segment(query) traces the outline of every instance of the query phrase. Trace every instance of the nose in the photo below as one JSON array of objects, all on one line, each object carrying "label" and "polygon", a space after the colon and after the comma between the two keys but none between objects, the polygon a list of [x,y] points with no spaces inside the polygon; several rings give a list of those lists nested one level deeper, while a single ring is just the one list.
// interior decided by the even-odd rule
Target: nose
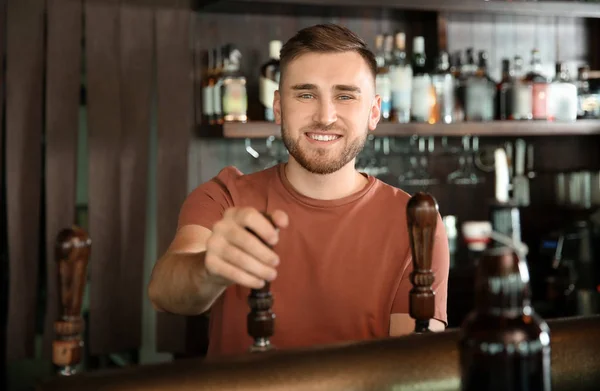
[{"label": "nose", "polygon": [[325,127],[330,125],[337,121],[337,115],[335,106],[331,100],[327,99],[320,99],[318,107],[315,113],[315,118],[313,118],[314,121],[319,123]]}]

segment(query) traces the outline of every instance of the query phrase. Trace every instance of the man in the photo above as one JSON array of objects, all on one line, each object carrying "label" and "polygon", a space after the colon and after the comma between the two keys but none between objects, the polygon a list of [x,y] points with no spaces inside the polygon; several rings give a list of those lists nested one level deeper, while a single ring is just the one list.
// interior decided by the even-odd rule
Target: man
[{"label": "man", "polygon": [[[156,310],[188,315],[210,311],[209,356],[246,352],[252,342],[246,331],[249,288],[261,288],[266,280],[271,282],[277,326],[272,343],[280,349],[410,334],[414,329],[414,321],[408,316],[408,293],[412,287],[409,277],[412,267],[405,212],[409,195],[355,169],[355,158],[364,145],[368,132],[375,129],[380,117],[380,98],[375,92],[376,61],[364,42],[349,30],[335,25],[318,25],[300,31],[284,45],[281,51],[281,87],[274,95],[274,113],[289,154],[289,162],[245,176],[233,167],[224,168],[218,176],[196,188],[183,203],[173,243],[155,266],[149,288],[149,296]],[[446,322],[446,303],[449,260],[446,234],[439,218],[433,255],[436,299],[435,318],[429,323],[432,331],[444,330]],[[249,228],[274,248],[264,245],[244,228]],[[261,213],[265,211],[272,216],[275,228]]]}]

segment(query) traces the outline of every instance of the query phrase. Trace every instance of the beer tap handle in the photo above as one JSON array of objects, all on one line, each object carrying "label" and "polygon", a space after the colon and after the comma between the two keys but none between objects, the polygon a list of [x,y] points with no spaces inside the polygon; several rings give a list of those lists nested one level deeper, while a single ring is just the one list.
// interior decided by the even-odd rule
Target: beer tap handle
[{"label": "beer tap handle", "polygon": [[54,324],[55,338],[53,342],[53,364],[58,367],[59,375],[68,376],[75,373],[75,366],[81,361],[83,348],[82,336],[84,329],[84,321],[81,314],[83,295],[86,282],[87,268],[91,250],[91,240],[88,234],[81,228],[74,226],[59,232],[55,244],[55,259],[57,263],[57,282],[59,301],[59,317]]},{"label": "beer tap handle", "polygon": [[[262,289],[251,289],[248,299],[248,303],[251,309],[247,316],[247,332],[253,339],[253,344],[250,348],[250,352],[263,352],[275,349],[271,343],[270,338],[274,335],[275,319],[276,317],[272,310],[273,302],[273,297],[270,288],[270,283],[266,281]],[[256,235],[265,245],[272,247],[263,240],[251,230],[247,229],[252,233]],[[265,217],[275,226],[269,215],[264,213]]]},{"label": "beer tap handle", "polygon": [[429,331],[429,320],[434,317],[435,303],[435,294],[432,288],[434,280],[434,274],[432,270],[432,256],[438,216],[438,206],[436,201],[430,194],[419,192],[412,196],[407,205],[407,221],[412,258],[413,270],[410,276],[413,287],[409,294],[409,314],[415,321],[415,333],[421,333]]}]

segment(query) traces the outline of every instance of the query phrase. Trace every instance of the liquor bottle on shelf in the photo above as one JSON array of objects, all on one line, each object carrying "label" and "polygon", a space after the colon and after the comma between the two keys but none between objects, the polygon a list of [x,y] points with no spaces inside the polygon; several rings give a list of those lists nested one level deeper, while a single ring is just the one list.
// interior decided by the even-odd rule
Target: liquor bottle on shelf
[{"label": "liquor bottle on shelf", "polygon": [[466,103],[465,110],[465,117],[467,121],[492,121],[494,118],[494,101],[496,88],[496,84],[489,76],[487,70],[487,51],[479,51],[478,67],[475,73],[469,77],[466,83],[465,92]]},{"label": "liquor bottle on shelf", "polygon": [[532,86],[532,116],[534,120],[543,120],[547,119],[547,107],[548,85],[547,79],[543,74],[541,58],[540,52],[536,49],[533,49],[531,53],[531,67],[530,72],[527,73],[524,80]]},{"label": "liquor bottle on shelf", "polygon": [[450,72],[453,76],[454,82],[454,99],[455,105],[453,115],[453,122],[460,122],[464,121],[464,108],[463,103],[459,96],[459,88],[461,80],[462,60],[462,56],[460,51],[455,51],[452,55],[450,61]]},{"label": "liquor bottle on shelf", "polygon": [[461,390],[466,391],[477,390],[512,391],[551,391],[551,336],[547,323],[537,315],[531,305],[528,267],[515,251],[508,247],[495,247],[486,251],[478,263],[475,280],[476,290],[475,308],[466,318],[461,327],[459,343]]},{"label": "liquor bottle on shelf", "polygon": [[214,84],[212,89],[213,93],[213,115],[210,124],[223,124],[222,99],[222,78],[223,74],[224,54],[224,48],[216,48],[214,51],[215,66],[214,70],[213,75]]},{"label": "liquor bottle on shelf", "polygon": [[215,67],[215,53],[213,50],[209,50],[207,54],[208,54],[208,62],[206,70],[204,77],[202,81],[202,106],[203,120],[207,123],[211,123],[214,119],[214,111],[213,88],[216,81],[214,77]]},{"label": "liquor bottle on shelf", "polygon": [[247,99],[246,78],[241,74],[240,69],[241,53],[234,45],[226,45],[224,49],[223,66],[223,71],[221,79],[221,95],[223,118],[223,122],[245,122],[248,120],[247,113]]},{"label": "liquor bottle on shelf", "polygon": [[376,36],[376,60],[377,64],[376,87],[376,92],[381,98],[381,117],[384,122],[390,120],[391,110],[391,82],[389,70],[389,64],[386,60],[386,51],[391,51],[391,43],[389,37],[381,34]]},{"label": "liquor bottle on shelf", "polygon": [[405,47],[406,41],[406,37],[405,33],[401,32],[396,34],[395,39],[395,48],[392,54],[392,61],[389,69],[391,81],[392,105],[392,121],[399,123],[406,123],[410,122],[411,99],[412,81],[413,74],[411,66],[407,58]]},{"label": "liquor bottle on shelf", "polygon": [[436,94],[437,122],[446,123],[452,123],[453,121],[455,106],[455,89],[454,91],[455,81],[454,77],[450,71],[450,67],[449,56],[447,52],[443,51],[438,56],[436,69],[432,76],[432,81]]},{"label": "liquor bottle on shelf", "polygon": [[465,51],[465,62],[459,65],[459,71],[457,79],[457,96],[459,103],[463,110],[466,116],[466,84],[469,79],[476,73],[477,67],[474,57],[473,48],[467,48]]},{"label": "liquor bottle on shelf", "polygon": [[413,51],[412,64],[413,74],[411,98],[411,122],[432,122],[434,115],[433,111],[435,104],[435,91],[431,81],[431,77],[426,71],[426,61],[424,37],[418,36],[413,39]]},{"label": "liquor bottle on shelf", "polygon": [[274,122],[273,105],[274,93],[279,88],[280,70],[280,52],[282,45],[281,41],[277,40],[272,40],[269,44],[269,60],[260,68],[259,93],[259,98],[261,103],[265,110],[265,121]]},{"label": "liquor bottle on shelf", "polygon": [[506,120],[510,119],[513,112],[513,99],[514,77],[514,71],[511,66],[509,59],[506,58],[502,60],[502,77],[497,86],[496,109],[496,118],[499,120]]},{"label": "liquor bottle on shelf", "polygon": [[559,121],[575,121],[577,118],[578,100],[577,87],[571,80],[566,64],[561,62],[557,62],[555,67],[556,71],[555,77],[548,89],[548,119]]},{"label": "liquor bottle on shelf", "polygon": [[590,69],[588,65],[585,65],[578,68],[578,79],[577,83],[578,91],[578,118],[585,119],[600,118],[600,93],[593,93],[590,89],[589,75]]},{"label": "liquor bottle on shelf", "polygon": [[518,55],[514,57],[514,80],[512,98],[513,105],[511,119],[518,120],[531,120],[533,117],[532,110],[533,98],[532,85],[525,81],[524,61],[523,61],[522,57]]}]

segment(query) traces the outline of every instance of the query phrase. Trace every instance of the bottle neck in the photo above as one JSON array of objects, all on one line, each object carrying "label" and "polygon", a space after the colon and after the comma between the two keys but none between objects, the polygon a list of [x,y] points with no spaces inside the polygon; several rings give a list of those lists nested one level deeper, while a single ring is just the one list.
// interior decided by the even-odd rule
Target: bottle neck
[{"label": "bottle neck", "polygon": [[526,264],[515,253],[504,247],[498,247],[490,250],[483,256],[478,266],[476,278],[476,294],[475,307],[479,312],[510,316],[512,314],[518,316],[531,309],[529,275]]}]

